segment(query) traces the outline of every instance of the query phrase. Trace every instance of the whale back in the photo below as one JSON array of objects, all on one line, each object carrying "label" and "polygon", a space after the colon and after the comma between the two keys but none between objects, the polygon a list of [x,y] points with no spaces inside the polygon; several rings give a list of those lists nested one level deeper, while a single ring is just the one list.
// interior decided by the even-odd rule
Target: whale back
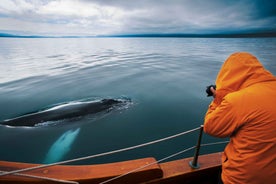
[{"label": "whale back", "polygon": [[130,100],[105,99],[101,99],[103,100],[91,101],[77,101],[63,104],[41,111],[36,112],[34,113],[30,113],[11,119],[6,120],[0,123],[3,125],[16,126],[34,126],[37,124],[50,121],[56,121],[75,118],[85,116],[90,114],[94,114],[102,112],[109,112],[114,109],[119,105],[122,105],[128,102]]}]

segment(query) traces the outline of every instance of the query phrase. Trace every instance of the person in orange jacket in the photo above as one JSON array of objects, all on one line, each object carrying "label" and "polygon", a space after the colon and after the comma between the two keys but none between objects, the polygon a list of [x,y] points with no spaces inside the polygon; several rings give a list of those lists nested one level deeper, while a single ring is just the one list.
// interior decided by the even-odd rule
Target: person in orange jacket
[{"label": "person in orange jacket", "polygon": [[211,87],[214,99],[211,103],[206,114],[204,124],[204,131],[210,135],[221,138],[230,137],[230,141],[226,147],[222,156],[222,172],[221,177],[224,184],[276,184],[276,77],[264,68],[255,56],[244,52],[239,52],[231,55],[224,63],[216,79],[216,89]]}]

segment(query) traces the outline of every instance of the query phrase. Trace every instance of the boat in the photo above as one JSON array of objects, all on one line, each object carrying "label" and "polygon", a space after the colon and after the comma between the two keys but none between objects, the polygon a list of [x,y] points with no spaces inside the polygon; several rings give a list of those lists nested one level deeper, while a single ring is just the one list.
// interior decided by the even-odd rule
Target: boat
[{"label": "boat", "polygon": [[[194,158],[187,158],[161,163],[158,164],[156,159],[152,157],[106,164],[88,165],[57,165],[35,169],[14,174],[0,176],[0,184],[7,184],[36,183],[36,184],[43,183],[43,184],[50,183],[56,183],[68,181],[68,182],[84,184],[82,183],[97,184],[101,183],[118,184],[136,184],[140,183],[149,184],[178,184],[176,183],[191,184],[193,183],[202,184],[216,183],[221,167],[221,152],[203,155],[198,157],[199,168],[193,168],[190,166],[190,162]],[[15,162],[0,161],[0,170],[3,172],[12,171],[27,168],[32,168],[43,165],[39,164],[35,164]]]},{"label": "boat", "polygon": [[[201,144],[201,140],[203,129],[203,125],[202,127],[197,128],[158,140],[131,147],[95,155],[49,164],[38,164],[4,161],[0,161],[0,184],[9,184],[34,183],[39,184],[56,183],[103,184],[107,183],[112,184],[175,184],[179,183],[184,184],[208,184],[217,183],[218,178],[221,168],[221,152],[202,155],[199,156],[200,147],[210,145],[225,143],[229,141],[205,144]],[[196,146],[191,147],[169,156],[160,160],[150,157],[111,163],[88,165],[63,165],[76,161],[88,159],[96,157],[115,153],[153,144],[159,142],[192,132],[197,130],[200,130],[198,141]],[[195,149],[194,157],[185,158],[181,159],[163,162],[168,159],[192,149]]]}]

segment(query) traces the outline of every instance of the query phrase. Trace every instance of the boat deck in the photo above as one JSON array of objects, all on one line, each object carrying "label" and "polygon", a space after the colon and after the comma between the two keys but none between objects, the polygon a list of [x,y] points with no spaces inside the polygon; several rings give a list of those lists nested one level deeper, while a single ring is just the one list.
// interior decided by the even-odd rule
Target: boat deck
[{"label": "boat deck", "polygon": [[[221,153],[214,153],[211,154],[199,156],[198,161],[201,167],[197,169],[193,169],[188,165],[192,158],[188,158],[162,163],[158,164],[154,158],[146,158],[121,162],[95,165],[58,165],[21,172],[18,174],[32,175],[42,177],[54,178],[57,179],[71,181],[75,181],[79,183],[97,184],[108,180],[115,177],[123,176],[106,183],[119,184],[125,183],[130,184],[142,183],[151,184],[167,184],[188,183],[186,184],[195,183],[204,183],[204,184],[216,182],[221,165]],[[11,175],[0,176],[0,183],[3,184],[10,183],[14,184],[25,183],[59,183],[53,181],[35,178],[31,178],[14,174],[9,174]],[[10,171],[39,166],[39,164],[35,164],[2,161],[0,161],[0,171]],[[143,167],[148,164],[150,166]]]}]

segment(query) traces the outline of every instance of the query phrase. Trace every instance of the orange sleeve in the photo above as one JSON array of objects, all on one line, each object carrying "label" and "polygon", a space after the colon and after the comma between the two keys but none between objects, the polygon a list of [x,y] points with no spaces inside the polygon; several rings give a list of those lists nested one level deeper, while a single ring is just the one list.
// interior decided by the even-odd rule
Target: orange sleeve
[{"label": "orange sleeve", "polygon": [[217,137],[225,138],[223,137],[230,137],[235,131],[239,127],[240,121],[238,118],[235,108],[224,98],[220,104],[217,104],[215,99],[212,103],[211,103],[205,117],[204,126],[204,131],[208,134]]}]

